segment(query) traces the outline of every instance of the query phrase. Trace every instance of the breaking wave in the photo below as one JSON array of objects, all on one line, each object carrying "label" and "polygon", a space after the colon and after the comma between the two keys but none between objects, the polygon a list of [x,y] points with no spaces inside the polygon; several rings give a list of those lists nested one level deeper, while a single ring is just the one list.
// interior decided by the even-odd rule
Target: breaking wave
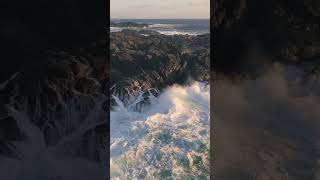
[{"label": "breaking wave", "polygon": [[118,99],[114,96],[117,106],[111,113],[110,171],[111,175],[111,179],[168,179],[172,178],[191,179],[209,179],[209,152],[210,116],[209,112],[210,90],[210,86],[204,83],[196,82],[188,86],[173,86],[167,89],[157,97],[150,94],[150,103],[149,108],[141,112],[138,112],[126,106]]},{"label": "breaking wave", "polygon": [[184,26],[181,24],[153,24],[148,26],[150,28],[174,28]]},{"label": "breaking wave", "polygon": [[156,31],[160,33],[160,34],[167,35],[186,35],[195,36],[205,34],[202,32],[197,32],[193,31],[195,32],[180,31],[175,31],[176,30],[172,31]]},{"label": "breaking wave", "polygon": [[119,32],[123,30],[125,28],[115,27],[110,27],[110,31],[111,33],[114,32]]}]

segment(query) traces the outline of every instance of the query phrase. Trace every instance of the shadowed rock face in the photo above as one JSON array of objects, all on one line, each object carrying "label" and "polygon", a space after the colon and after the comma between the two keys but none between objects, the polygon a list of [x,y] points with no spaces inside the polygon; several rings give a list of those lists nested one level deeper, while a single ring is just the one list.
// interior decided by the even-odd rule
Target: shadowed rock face
[{"label": "shadowed rock face", "polygon": [[[108,136],[107,129],[109,124],[108,120],[109,102],[108,98],[109,82],[108,70],[109,66],[107,56],[108,48],[106,28],[108,19],[106,1],[85,2],[80,0],[62,1],[43,1],[35,0],[19,2],[5,1],[1,4],[5,6],[0,13],[1,26],[0,31],[1,54],[0,75],[0,161],[9,157],[13,161],[17,159],[21,160],[21,166],[11,168],[24,169],[23,165],[33,167],[27,162],[29,153],[49,154],[47,159],[79,158],[85,162],[83,166],[88,165],[92,162],[107,163],[107,149]],[[6,179],[6,173],[2,173],[0,179]],[[35,165],[42,167],[46,162]],[[68,170],[78,170],[75,166]],[[43,167],[46,172],[51,170]],[[58,153],[50,154],[53,150]],[[1,169],[5,166],[0,163]]]},{"label": "shadowed rock face", "polygon": [[260,2],[252,0],[241,0],[235,1],[219,0],[214,2],[211,16],[215,37],[216,46],[219,50],[216,53],[216,59],[212,64],[215,70],[220,72],[235,73],[259,72],[259,68],[270,61],[266,62],[248,57],[254,48],[261,51],[273,61],[285,63],[296,64],[302,63],[307,61],[312,62],[320,58],[320,38],[319,34],[320,28],[320,16],[318,15],[319,7],[319,2],[315,0],[293,1],[281,0],[277,0]]},{"label": "shadowed rock face", "polygon": [[[22,126],[19,122],[29,123],[33,126],[39,128],[45,141],[47,147],[54,147],[61,143],[64,144],[74,144],[69,146],[70,156],[89,158],[94,161],[104,162],[107,156],[101,156],[102,146],[106,145],[108,134],[106,133],[109,124],[108,119],[108,69],[109,66],[106,59],[105,41],[103,40],[91,44],[84,48],[67,51],[47,51],[41,63],[40,62],[29,65],[22,71],[18,71],[7,80],[3,82],[0,87],[1,111],[0,115],[1,119],[1,124],[0,129],[1,139],[5,140],[0,148],[3,153],[13,153],[5,150],[7,145],[14,141],[23,141],[28,140],[28,126]],[[76,136],[66,141],[66,137],[72,136]],[[87,138],[93,134],[92,140]],[[22,117],[16,116],[20,113]]]},{"label": "shadowed rock face", "polygon": [[292,1],[282,0],[264,1],[242,0],[234,1],[218,0],[213,3],[211,18],[214,31],[212,35],[216,45],[212,51],[214,56],[211,64],[216,76],[212,88],[214,96],[213,101],[213,120],[215,136],[214,145],[216,149],[212,151],[214,176],[219,180],[248,179],[319,179],[319,115],[318,110],[320,106],[318,89],[320,84],[319,79],[319,44],[320,40],[319,31],[319,1]]},{"label": "shadowed rock face", "polygon": [[169,36],[158,34],[152,34],[148,36],[143,36],[139,32],[132,30],[124,30],[120,32],[111,33],[110,37],[111,67],[111,84],[118,87],[112,89],[123,101],[128,96],[120,90],[122,89],[126,89],[130,91],[134,91],[137,89],[144,91],[150,88],[162,89],[175,83],[185,83],[192,79],[199,81],[209,81],[209,69],[210,63],[209,42],[210,36],[209,34],[197,36],[179,35]]}]

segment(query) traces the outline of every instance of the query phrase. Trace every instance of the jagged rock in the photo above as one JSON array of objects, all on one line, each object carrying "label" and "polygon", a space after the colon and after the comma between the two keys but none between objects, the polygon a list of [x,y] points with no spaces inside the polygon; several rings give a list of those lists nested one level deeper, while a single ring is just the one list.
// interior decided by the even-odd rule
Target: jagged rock
[{"label": "jagged rock", "polygon": [[[111,95],[116,96],[126,107],[136,102],[137,98],[142,94],[143,99],[139,102],[135,104],[134,110],[138,111],[142,111],[150,105],[150,93],[154,96],[158,96],[158,91],[149,90],[153,88],[160,90],[175,83],[185,84],[191,79],[199,81],[209,81],[210,77],[210,43],[210,34],[196,36],[182,35],[167,36],[151,31],[122,30],[121,32],[115,32],[110,34],[111,62],[112,71],[111,72],[111,83],[113,87],[111,90]],[[117,105],[116,101],[112,98],[111,106]],[[145,36],[140,34],[147,34],[151,36]]]},{"label": "jagged rock", "polygon": [[159,35],[160,33],[156,31],[148,30],[139,30],[138,33],[145,35]]},{"label": "jagged rock", "polygon": [[[119,87],[119,82],[130,80],[128,81],[139,82],[142,90],[153,88],[161,89],[173,83],[185,83],[189,77],[195,80],[208,81],[209,79],[210,52],[209,50],[210,46],[209,44],[210,36],[209,34],[198,36],[179,35],[173,36],[169,36],[158,34],[154,34],[151,36],[141,36],[140,31],[128,30],[119,32],[111,33],[110,37],[111,55],[111,64],[112,68],[111,83],[113,84],[117,83]],[[131,87],[127,85],[121,86],[131,89],[136,85],[132,84]]]},{"label": "jagged rock", "polygon": [[[1,83],[0,90],[0,113],[1,123],[0,136],[8,141],[13,141],[24,140],[26,136],[25,132],[27,127],[22,127],[16,122],[25,121],[40,129],[46,144],[49,147],[54,147],[60,144],[72,144],[69,149],[72,156],[81,156],[92,160],[101,162],[106,160],[97,156],[100,151],[99,147],[103,146],[106,141],[107,135],[106,130],[109,124],[108,119],[109,109],[104,105],[109,102],[107,97],[109,97],[107,89],[109,76],[107,72],[109,66],[104,53],[97,53],[97,49],[101,48],[105,48],[105,41],[97,41],[97,42],[80,49],[61,51],[46,51],[43,61],[26,66],[23,71],[15,73],[8,80]],[[93,149],[87,151],[83,146],[87,146],[91,140],[86,137],[88,133],[95,134],[94,138],[101,139],[101,141],[92,140],[98,144],[91,144]],[[66,141],[63,139],[76,133],[79,137]],[[18,119],[22,116],[16,116],[20,113],[24,114],[22,119]],[[4,150],[1,146],[0,151]],[[0,142],[0,146],[4,145]]]},{"label": "jagged rock", "polygon": [[112,22],[111,20],[110,26],[113,27],[143,27],[141,28],[151,25],[151,24],[140,23],[130,22]]}]

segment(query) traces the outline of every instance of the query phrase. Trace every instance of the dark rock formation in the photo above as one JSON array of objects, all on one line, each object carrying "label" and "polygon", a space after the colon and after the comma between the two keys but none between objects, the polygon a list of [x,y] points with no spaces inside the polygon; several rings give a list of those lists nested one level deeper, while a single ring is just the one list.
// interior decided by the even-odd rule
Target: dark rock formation
[{"label": "dark rock formation", "polygon": [[[106,28],[108,20],[107,1],[97,1],[93,2],[73,0],[42,1],[38,0],[24,1],[4,1],[0,4],[4,6],[1,10],[0,42],[1,46],[0,81],[0,163],[4,162],[4,159],[21,160],[21,166],[11,170],[19,174],[19,170],[28,168],[32,171],[33,164],[28,162],[28,155],[39,152],[39,156],[43,154],[49,154],[44,158],[54,160],[79,159],[86,166],[93,162],[99,165],[108,163],[108,148],[102,146],[108,145],[108,114],[109,100],[108,71],[109,65],[107,57],[108,48]],[[69,170],[71,174],[79,174],[78,161]],[[4,166],[2,163],[0,179],[6,179],[8,173],[2,171]],[[48,162],[43,162],[33,167],[43,167],[43,171],[51,171],[42,165]],[[47,179],[60,179],[60,173]],[[107,172],[103,170],[103,176],[107,177]],[[44,159],[39,158],[38,162]]]},{"label": "dark rock formation", "polygon": [[131,22],[112,22],[111,20],[110,26],[113,27],[137,27],[141,28],[146,27],[152,24],[139,23]]},{"label": "dark rock formation", "polygon": [[[215,70],[221,72],[248,73],[250,72],[257,73],[263,65],[270,62],[258,57],[268,57],[269,60],[288,64],[294,64],[298,65],[307,61],[313,62],[320,57],[320,38],[319,34],[320,30],[319,2],[316,0],[294,0],[296,1],[282,0],[265,1],[243,0],[232,1],[226,0],[218,0],[213,2],[213,7],[211,16],[215,45],[217,48],[215,58],[212,64]],[[251,57],[256,55],[256,59]]]},{"label": "dark rock formation", "polygon": [[140,30],[138,31],[140,34],[147,35],[159,35],[160,33],[156,31],[148,30]]},{"label": "dark rock formation", "polygon": [[[124,30],[120,32],[111,33],[110,37],[111,67],[111,84],[117,86],[112,89],[113,93],[119,97],[121,101],[126,101],[129,95],[137,91],[144,91],[151,88],[161,89],[175,83],[185,83],[192,79],[199,81],[209,81],[210,51],[210,47],[209,42],[210,38],[209,34],[197,36],[179,35],[169,36],[153,33],[148,36],[140,35],[141,31],[138,32],[133,30]],[[126,88],[125,92],[122,91]]]},{"label": "dark rock formation", "polygon": [[[319,0],[276,0],[266,1],[244,0],[217,0],[212,2],[211,15],[211,25],[214,44],[211,64],[216,76],[215,81],[211,81],[214,97],[212,106],[218,119],[213,117],[215,142],[211,157],[215,157],[211,165],[215,178],[220,180],[247,179],[319,179],[319,149],[318,145],[319,133],[319,117],[310,112],[302,107],[294,108],[297,104],[302,106],[314,101],[312,108],[319,108],[318,94],[319,78],[318,74],[320,53],[319,49],[320,31]],[[295,73],[289,73],[289,79],[267,73],[274,70],[273,63],[280,63],[283,69],[297,69]],[[284,92],[285,96],[277,97],[278,92]],[[280,87],[287,87],[283,91],[276,88]],[[304,114],[310,115],[306,118]],[[304,102],[299,101],[301,98]]]},{"label": "dark rock formation", "polygon": [[[45,57],[42,62],[36,63],[26,67],[23,71],[18,71],[9,79],[2,83],[0,88],[1,110],[1,121],[0,130],[1,138],[5,139],[8,143],[21,140],[28,140],[28,126],[24,126],[18,123],[21,121],[32,126],[40,128],[47,147],[54,147],[61,143],[69,136],[76,136],[73,138],[65,141],[63,145],[76,142],[76,145],[69,149],[72,156],[78,156],[89,158],[94,161],[105,161],[101,155],[102,149],[98,149],[105,145],[108,137],[107,130],[109,125],[108,118],[108,108],[104,105],[108,104],[108,65],[105,55],[105,41],[100,41],[80,50],[60,51],[47,51]],[[82,139],[91,134],[95,134],[93,139],[88,139],[87,143]],[[16,115],[20,113],[24,114],[22,118]],[[98,144],[90,144],[91,140]]]}]

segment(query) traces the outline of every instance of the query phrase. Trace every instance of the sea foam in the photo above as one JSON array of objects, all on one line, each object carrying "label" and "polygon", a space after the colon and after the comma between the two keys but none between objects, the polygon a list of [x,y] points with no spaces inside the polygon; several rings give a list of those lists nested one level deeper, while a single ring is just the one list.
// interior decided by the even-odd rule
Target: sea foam
[{"label": "sea foam", "polygon": [[193,179],[198,178],[205,179],[209,179],[209,151],[210,117],[209,112],[210,90],[210,86],[200,82],[196,82],[188,86],[173,86],[167,89],[158,97],[154,97],[151,101],[150,107],[146,110],[142,112],[137,112],[124,107],[122,103],[118,101],[118,108],[111,112],[111,141],[110,148],[111,152],[110,157],[110,170],[112,179],[166,179],[170,178]]}]

